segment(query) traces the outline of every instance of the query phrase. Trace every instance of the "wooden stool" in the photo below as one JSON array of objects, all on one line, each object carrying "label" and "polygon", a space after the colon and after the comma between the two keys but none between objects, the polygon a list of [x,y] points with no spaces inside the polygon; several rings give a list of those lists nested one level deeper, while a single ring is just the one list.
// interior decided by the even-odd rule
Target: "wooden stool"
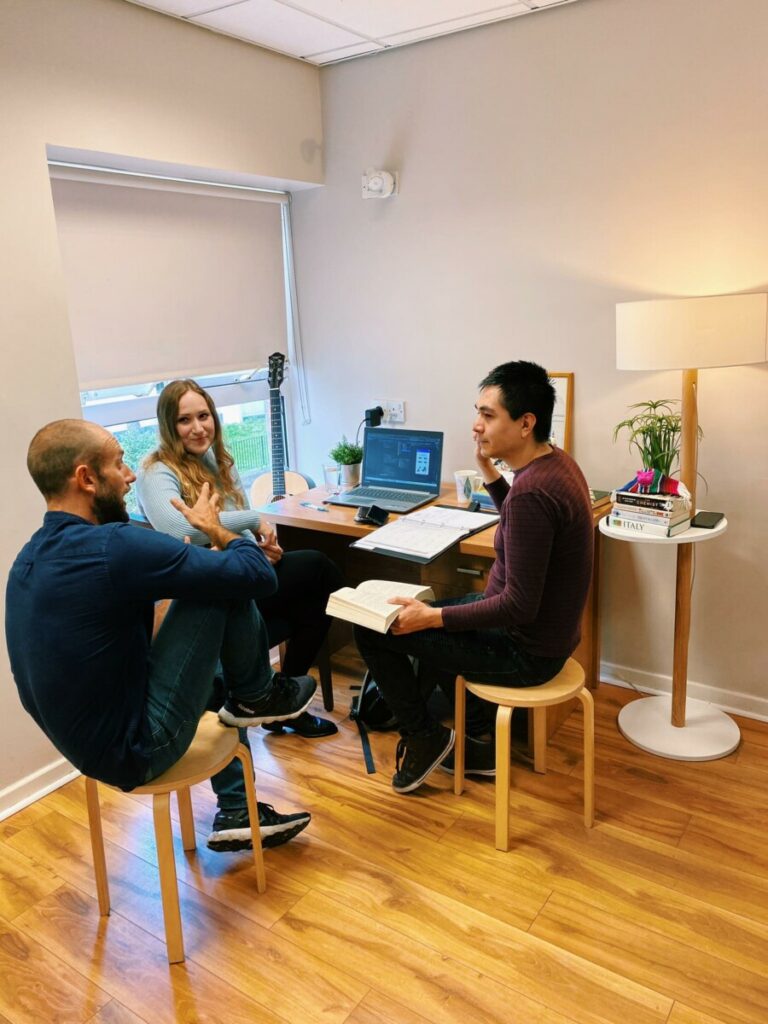
[{"label": "wooden stool", "polygon": [[[167,949],[169,963],[184,962],[184,953],[170,813],[170,793],[176,792],[179,811],[181,833],[184,851],[196,849],[194,821],[189,786],[208,779],[223,769],[236,757],[241,761],[245,782],[246,797],[253,839],[253,857],[256,868],[256,888],[259,893],[266,891],[266,883],[251,755],[247,748],[240,744],[237,729],[225,726],[214,713],[206,712],[201,719],[192,744],[176,764],[152,781],[131,791],[138,794],[152,794],[154,823]],[[95,779],[86,776],[85,786],[100,915],[107,916],[110,911],[109,891],[97,783]]]},{"label": "wooden stool", "polygon": [[594,825],[594,705],[591,693],[585,686],[584,670],[573,658],[569,658],[559,674],[544,684],[527,687],[507,687],[469,682],[459,675],[456,679],[454,773],[454,791],[457,796],[462,793],[464,782],[466,688],[482,699],[499,705],[496,720],[496,849],[509,851],[509,805],[512,709],[516,707],[533,708],[534,734],[534,770],[543,774],[546,770],[546,708],[578,697],[582,704],[584,715],[584,822],[587,827]]}]

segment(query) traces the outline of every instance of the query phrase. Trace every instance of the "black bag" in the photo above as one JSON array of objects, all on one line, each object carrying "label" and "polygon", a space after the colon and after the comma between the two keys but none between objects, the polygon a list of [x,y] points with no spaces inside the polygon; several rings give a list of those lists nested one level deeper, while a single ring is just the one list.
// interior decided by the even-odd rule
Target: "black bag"
[{"label": "black bag", "polygon": [[397,728],[397,721],[369,671],[365,675],[359,694],[352,699],[350,710],[350,718],[356,722],[360,734],[367,774],[375,774],[375,767],[367,731],[389,731]]},{"label": "black bag", "polygon": [[350,718],[361,723],[370,731],[391,731],[397,727],[397,721],[372,676],[369,670],[365,676],[359,694],[353,699],[350,712]]}]

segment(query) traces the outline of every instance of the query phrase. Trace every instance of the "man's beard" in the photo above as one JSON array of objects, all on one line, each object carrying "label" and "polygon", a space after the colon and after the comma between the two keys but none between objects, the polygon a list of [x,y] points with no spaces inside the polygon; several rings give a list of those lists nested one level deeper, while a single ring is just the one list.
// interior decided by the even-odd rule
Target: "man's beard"
[{"label": "man's beard", "polygon": [[118,496],[115,492],[105,489],[93,497],[93,512],[99,525],[117,522],[129,522],[129,515],[123,498]]}]

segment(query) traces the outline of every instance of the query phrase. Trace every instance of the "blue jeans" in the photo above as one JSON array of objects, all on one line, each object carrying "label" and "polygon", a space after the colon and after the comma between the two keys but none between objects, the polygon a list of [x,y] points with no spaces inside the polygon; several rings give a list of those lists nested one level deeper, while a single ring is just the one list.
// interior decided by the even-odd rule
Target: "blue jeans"
[{"label": "blue jeans", "polygon": [[[427,697],[438,684],[452,700],[455,678],[459,674],[472,681],[498,685],[518,686],[542,684],[560,671],[566,659],[535,656],[521,649],[507,631],[501,628],[451,632],[441,629],[430,629],[402,635],[384,634],[356,626],[354,630],[358,649],[397,719],[401,732],[405,735],[423,731],[433,724],[427,708]],[[467,733],[477,737],[493,729],[495,707],[467,692]],[[470,594],[460,598],[433,602],[434,607],[471,603],[483,599],[484,594]],[[418,659],[418,677],[413,663],[412,658]]]},{"label": "blue jeans", "polygon": [[[179,760],[191,744],[201,717],[211,699],[214,677],[220,665],[227,690],[247,702],[262,694],[272,680],[266,626],[253,601],[228,601],[210,602],[174,601],[151,647],[145,710],[151,733],[150,763],[145,782],[155,778]],[[230,809],[246,807],[242,770],[238,760],[210,780],[221,808]],[[239,735],[247,744],[245,729]]]}]

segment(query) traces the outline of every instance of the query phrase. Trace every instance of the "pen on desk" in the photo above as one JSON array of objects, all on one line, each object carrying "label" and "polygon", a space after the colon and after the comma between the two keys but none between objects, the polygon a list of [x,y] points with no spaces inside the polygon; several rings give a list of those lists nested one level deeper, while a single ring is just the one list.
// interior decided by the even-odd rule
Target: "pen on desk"
[{"label": "pen on desk", "polygon": [[303,507],[309,508],[319,512],[327,513],[329,510],[321,505],[316,504],[308,501],[303,501],[299,503]]}]

